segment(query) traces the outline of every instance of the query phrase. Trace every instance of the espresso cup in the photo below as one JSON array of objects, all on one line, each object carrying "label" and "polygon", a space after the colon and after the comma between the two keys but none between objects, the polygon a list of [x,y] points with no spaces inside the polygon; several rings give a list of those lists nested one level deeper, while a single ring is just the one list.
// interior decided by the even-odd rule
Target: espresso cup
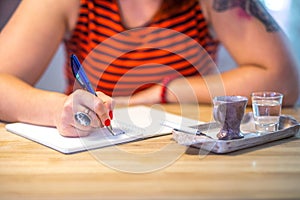
[{"label": "espresso cup", "polygon": [[213,99],[214,108],[213,109],[213,116],[216,122],[220,123],[222,128],[221,129],[217,135],[217,137],[221,140],[226,140],[239,139],[244,137],[240,130],[240,125],[244,115],[248,100],[247,97],[239,96],[218,96]]}]

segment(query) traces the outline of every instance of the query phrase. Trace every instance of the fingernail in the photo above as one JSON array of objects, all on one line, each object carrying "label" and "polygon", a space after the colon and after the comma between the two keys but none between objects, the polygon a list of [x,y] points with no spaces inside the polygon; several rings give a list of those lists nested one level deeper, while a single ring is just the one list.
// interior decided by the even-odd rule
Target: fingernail
[{"label": "fingernail", "polygon": [[110,126],[110,120],[108,119],[104,122],[105,126]]},{"label": "fingernail", "polygon": [[109,111],[109,115],[111,120],[113,119],[113,112],[111,111]]}]

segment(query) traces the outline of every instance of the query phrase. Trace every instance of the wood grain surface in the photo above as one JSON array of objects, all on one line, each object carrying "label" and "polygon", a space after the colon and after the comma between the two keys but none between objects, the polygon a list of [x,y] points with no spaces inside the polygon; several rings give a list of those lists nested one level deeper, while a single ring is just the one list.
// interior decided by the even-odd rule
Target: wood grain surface
[{"label": "wood grain surface", "polygon": [[[299,134],[294,137],[223,155],[219,155],[202,151],[198,149],[181,146],[174,142],[171,135],[144,140],[92,151],[68,155],[63,154],[8,132],[4,129],[5,123],[0,123],[0,200],[15,199],[300,199],[300,145]],[[163,108],[170,112],[207,122],[212,120],[211,105],[164,105]],[[281,112],[293,116],[300,122],[300,108],[286,108]]]}]

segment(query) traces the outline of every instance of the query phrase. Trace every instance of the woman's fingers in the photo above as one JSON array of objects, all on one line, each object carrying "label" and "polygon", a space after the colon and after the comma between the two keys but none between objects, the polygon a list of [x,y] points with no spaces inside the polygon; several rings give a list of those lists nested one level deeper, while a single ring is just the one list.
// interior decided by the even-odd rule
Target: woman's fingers
[{"label": "woman's fingers", "polygon": [[113,116],[112,111],[114,104],[111,98],[102,93],[98,92],[99,97],[93,95],[83,90],[76,90],[75,92],[68,96],[63,106],[60,116],[58,120],[57,127],[60,131],[61,135],[69,137],[80,137],[87,136],[97,128],[110,125],[110,121]]},{"label": "woman's fingers", "polygon": [[98,120],[99,118],[101,124],[104,125],[108,126],[110,124],[110,120],[109,113],[111,105],[111,99],[106,97],[107,96],[102,93],[99,94],[102,95],[98,97],[91,94],[83,90],[78,90],[78,93],[76,90],[74,93],[74,105],[81,105],[93,111],[98,117]]},{"label": "woman's fingers", "polygon": [[76,112],[74,112],[74,118],[75,120],[73,125],[74,127],[78,127],[82,129],[83,130],[85,130],[90,127],[92,128],[96,128],[101,127],[103,126],[99,120],[99,119],[95,112],[84,106],[80,105],[79,107],[78,105],[78,111]]},{"label": "woman's fingers", "polygon": [[81,130],[70,125],[68,126],[67,126],[60,130],[60,134],[63,136],[68,137],[84,137],[88,136],[91,132],[91,130],[87,131],[88,130]]},{"label": "woman's fingers", "polygon": [[108,111],[109,117],[112,121],[113,117],[113,109],[115,105],[115,101],[110,97],[101,92],[97,92],[98,98],[99,96],[100,100],[101,98]]}]

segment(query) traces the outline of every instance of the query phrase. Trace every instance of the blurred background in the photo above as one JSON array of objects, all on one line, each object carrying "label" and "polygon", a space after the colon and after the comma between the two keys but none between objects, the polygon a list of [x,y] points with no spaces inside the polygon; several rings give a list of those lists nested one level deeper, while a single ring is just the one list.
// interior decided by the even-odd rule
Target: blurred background
[{"label": "blurred background", "polygon": [[[271,14],[282,28],[287,35],[295,57],[298,63],[298,70],[300,74],[300,0],[259,0],[264,4]],[[63,92],[65,87],[64,74],[63,67],[65,62],[64,47],[65,46],[61,45],[58,50],[49,67],[44,75],[36,85],[36,87],[44,89],[56,91]],[[18,5],[21,0],[0,0],[0,31],[7,21]],[[219,51],[218,62],[219,67],[221,71],[226,71],[236,66],[234,62],[222,46]],[[298,104],[300,104],[300,98],[299,96]],[[57,80],[52,80],[54,76]]]}]

